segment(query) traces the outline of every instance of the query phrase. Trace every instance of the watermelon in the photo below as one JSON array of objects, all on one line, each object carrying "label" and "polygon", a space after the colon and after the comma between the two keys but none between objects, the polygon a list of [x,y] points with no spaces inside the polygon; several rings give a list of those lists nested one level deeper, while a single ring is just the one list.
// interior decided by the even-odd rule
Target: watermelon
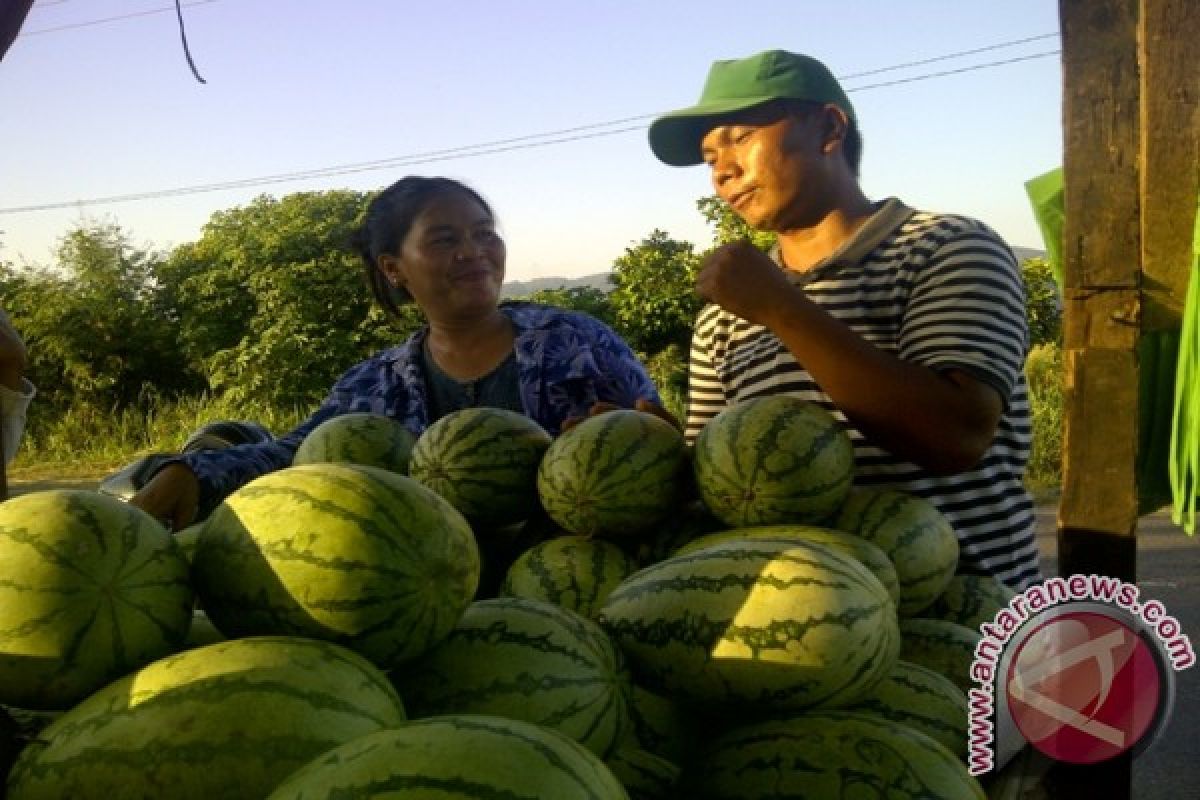
[{"label": "watermelon", "polygon": [[259,477],[231,494],[207,519],[195,551],[192,573],[203,607],[220,632],[229,638],[271,634],[304,636],[336,642],[362,653],[384,669],[417,656],[445,636],[470,602],[479,580],[479,554],[470,526],[453,507],[416,481],[389,471],[347,464],[315,464],[292,467]]},{"label": "watermelon", "polygon": [[690,715],[686,709],[671,699],[643,687],[635,683],[632,688],[630,709],[633,723],[632,740],[638,748],[676,763],[683,763],[693,747],[693,740]]},{"label": "watermelon", "polygon": [[920,613],[922,617],[950,621],[978,631],[984,623],[992,622],[1000,611],[1007,607],[1016,593],[996,578],[990,576],[962,574],[954,576],[934,603]]},{"label": "watermelon", "polygon": [[982,637],[980,632],[949,621],[923,618],[909,618],[900,621],[901,643],[900,657],[904,660],[924,666],[948,678],[965,694],[975,687],[971,675],[971,666],[974,661],[976,647]]},{"label": "watermelon", "polygon": [[225,636],[221,633],[203,611],[197,610],[194,614],[192,623],[182,649],[190,649],[226,640]]},{"label": "watermelon", "polygon": [[325,753],[288,778],[269,795],[268,800],[334,800],[338,798],[493,798],[565,800],[626,800],[627,794],[603,762],[581,745],[553,729],[511,719],[481,715],[448,715],[411,721],[395,729],[373,733]]},{"label": "watermelon", "polygon": [[741,528],[711,533],[694,539],[676,551],[677,556],[690,553],[721,541],[740,538],[763,539],[798,538],[808,542],[830,546],[858,560],[876,576],[887,590],[894,603],[899,598],[899,585],[897,573],[889,558],[879,547],[861,537],[841,531],[816,526],[800,525],[773,525]]},{"label": "watermelon", "polygon": [[959,545],[953,528],[933,503],[915,495],[888,489],[855,489],[847,499],[833,527],[859,535],[879,546],[894,564],[900,582],[900,597],[897,609],[901,617],[915,616],[933,603],[944,590],[953,576],[958,563]]},{"label": "watermelon", "polygon": [[724,523],[712,516],[701,501],[694,499],[676,507],[668,517],[652,527],[639,539],[621,541],[632,553],[640,565],[645,566],[661,561],[675,554],[680,548],[697,537],[725,529]]},{"label": "watermelon", "polygon": [[629,747],[620,747],[606,759],[605,763],[633,800],[674,800],[677,796],[677,787],[680,777],[680,768],[666,759],[640,749]]},{"label": "watermelon", "polygon": [[4,794],[3,787],[10,769],[24,743],[21,736],[21,731],[17,724],[4,709],[0,707],[0,797]]},{"label": "watermelon", "polygon": [[182,553],[190,565],[198,542],[200,533],[204,525],[204,521],[198,521],[174,533],[174,538]]},{"label": "watermelon", "polygon": [[854,472],[854,454],[851,440],[836,418],[815,403],[784,395],[757,398],[726,408],[706,424],[696,440],[694,458],[695,479],[703,502],[715,516],[731,527],[792,523],[820,524],[837,511],[850,491]]},{"label": "watermelon", "polygon": [[686,482],[686,449],[681,433],[669,423],[650,413],[626,409],[612,411],[588,418],[557,438],[546,452],[537,475],[538,494],[548,515],[566,530],[577,535],[625,538],[640,535],[670,514],[681,498]]},{"label": "watermelon", "polygon": [[396,727],[405,720],[403,705],[384,674],[358,655],[333,643],[288,637],[253,637],[189,650],[155,662],[103,688],[54,721],[21,754],[9,778],[9,800],[131,800],[152,797],[205,800],[222,797],[264,797],[295,770],[327,750],[379,730]]},{"label": "watermelon", "polygon": [[191,621],[193,599],[186,559],[166,530],[152,516],[111,496],[84,490],[51,490],[23,495],[0,504],[0,703],[38,710],[65,709],[116,678],[180,648]]},{"label": "watermelon", "polygon": [[473,523],[494,526],[520,521],[535,513],[538,507],[536,480],[538,466],[551,441],[551,436],[532,419],[512,411],[487,407],[462,409],[442,417],[423,432],[414,446],[410,466],[411,476],[442,496]]},{"label": "watermelon", "polygon": [[562,536],[533,546],[520,555],[509,569],[500,590],[501,596],[522,597],[549,602],[569,609],[586,617],[592,617],[612,589],[636,570],[636,562],[618,546],[607,541],[577,536]]},{"label": "watermelon", "polygon": [[396,671],[392,677],[415,717],[455,714],[478,714],[511,717],[560,730],[603,758],[624,737],[631,725],[629,714],[629,678],[623,660],[604,632],[593,622],[573,612],[545,602],[520,598],[497,598],[473,603],[448,637],[421,658]]},{"label": "watermelon", "polygon": [[841,711],[810,712],[790,719],[762,722],[737,728],[717,738],[686,776],[687,797],[703,800],[829,800],[833,798],[886,798],[890,800],[986,800],[982,789],[960,760],[940,744],[916,730],[862,713]]},{"label": "watermelon", "polygon": [[380,468],[403,474],[407,473],[415,436],[398,421],[384,415],[365,412],[352,412],[329,418],[312,429],[299,445],[293,457],[293,465],[320,463],[349,463]]},{"label": "watermelon", "polygon": [[937,741],[961,759],[967,758],[968,708],[966,694],[949,679],[923,666],[900,660],[884,680],[874,688],[868,696],[844,710],[868,713],[914,729]]},{"label": "watermelon", "polygon": [[666,560],[637,572],[611,592],[597,618],[633,663],[636,673],[652,688],[680,700],[757,712],[792,710],[853,702],[868,693],[890,670],[900,648],[894,606],[883,584],[859,562],[826,546],[797,541],[735,539]]}]

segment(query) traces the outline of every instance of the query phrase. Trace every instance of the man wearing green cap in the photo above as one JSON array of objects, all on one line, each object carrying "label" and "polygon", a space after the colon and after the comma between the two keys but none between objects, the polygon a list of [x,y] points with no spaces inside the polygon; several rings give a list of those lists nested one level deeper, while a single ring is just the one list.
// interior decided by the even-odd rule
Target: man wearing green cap
[{"label": "man wearing green cap", "polygon": [[769,256],[745,242],[722,245],[705,258],[696,289],[709,302],[697,318],[690,357],[687,432],[690,439],[726,405],[782,392],[818,402],[843,420],[855,446],[857,486],[894,488],[929,498],[955,526],[961,544],[960,571],[993,575],[1019,589],[1040,578],[1031,501],[1021,482],[1032,430],[1023,367],[1028,341],[1023,283],[1012,250],[984,224],[966,217],[913,210],[895,198],[872,203],[862,191],[857,178],[861,143],[855,111],[836,79],[821,62],[806,56],[776,50],[713,64],[698,105],[657,118],[648,133],[657,158],[673,166],[708,164],[717,195],[753,228],[777,234],[777,245]]}]

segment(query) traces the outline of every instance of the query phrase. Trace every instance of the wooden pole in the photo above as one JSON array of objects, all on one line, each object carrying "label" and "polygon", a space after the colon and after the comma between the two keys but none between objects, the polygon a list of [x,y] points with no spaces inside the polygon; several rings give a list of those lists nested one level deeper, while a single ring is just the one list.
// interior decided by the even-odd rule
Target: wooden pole
[{"label": "wooden pole", "polygon": [[[1139,382],[1138,341],[1144,334],[1178,329],[1189,276],[1193,215],[1200,186],[1200,61],[1194,54],[1200,37],[1200,5],[1193,0],[1059,0],[1063,41],[1065,225],[1064,360],[1066,371],[1063,492],[1057,520],[1060,574],[1103,574],[1135,583],[1138,494],[1135,469],[1138,454]],[[1128,755],[1085,767],[1060,765],[1052,771],[1053,797],[1129,799],[1132,786],[1132,757]]]}]

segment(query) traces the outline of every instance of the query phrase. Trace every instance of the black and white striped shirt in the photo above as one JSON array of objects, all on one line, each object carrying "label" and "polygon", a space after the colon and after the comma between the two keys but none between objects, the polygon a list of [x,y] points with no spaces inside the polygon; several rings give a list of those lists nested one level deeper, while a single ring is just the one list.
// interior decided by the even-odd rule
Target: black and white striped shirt
[{"label": "black and white striped shirt", "polygon": [[710,304],[699,313],[693,337],[689,368],[688,440],[694,440],[706,422],[727,406],[760,396],[784,393],[819,403],[843,422],[855,446],[856,486],[888,487],[926,497],[953,523],[961,544],[960,571],[994,575],[1016,589],[1040,579],[1032,502],[1021,482],[1031,443],[1030,411],[1023,369],[1028,343],[1024,288],[1017,263],[1009,247],[984,224],[966,217],[915,211],[894,198],[881,202],[868,222],[826,261],[805,273],[788,273],[808,297],[880,349],[936,370],[960,369],[993,386],[1004,400],[1004,412],[993,442],[980,462],[968,471],[949,476],[935,475],[876,446],[855,429],[773,333]]}]

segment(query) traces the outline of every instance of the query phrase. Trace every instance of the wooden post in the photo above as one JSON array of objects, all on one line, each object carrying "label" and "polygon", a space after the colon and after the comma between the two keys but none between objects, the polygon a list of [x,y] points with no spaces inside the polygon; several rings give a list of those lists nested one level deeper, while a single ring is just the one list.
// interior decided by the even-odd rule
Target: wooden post
[{"label": "wooden post", "polygon": [[[1200,40],[1200,5],[1193,0],[1060,0],[1064,80],[1065,277],[1064,358],[1066,373],[1063,492],[1057,521],[1060,574],[1097,573],[1135,582],[1138,499],[1135,470],[1138,444],[1138,341],[1143,333],[1178,329],[1189,275],[1193,215],[1200,186],[1200,62],[1195,55],[1195,43]],[[1130,798],[1132,759],[1129,755],[1086,767],[1060,765],[1051,773],[1055,798]]]}]

